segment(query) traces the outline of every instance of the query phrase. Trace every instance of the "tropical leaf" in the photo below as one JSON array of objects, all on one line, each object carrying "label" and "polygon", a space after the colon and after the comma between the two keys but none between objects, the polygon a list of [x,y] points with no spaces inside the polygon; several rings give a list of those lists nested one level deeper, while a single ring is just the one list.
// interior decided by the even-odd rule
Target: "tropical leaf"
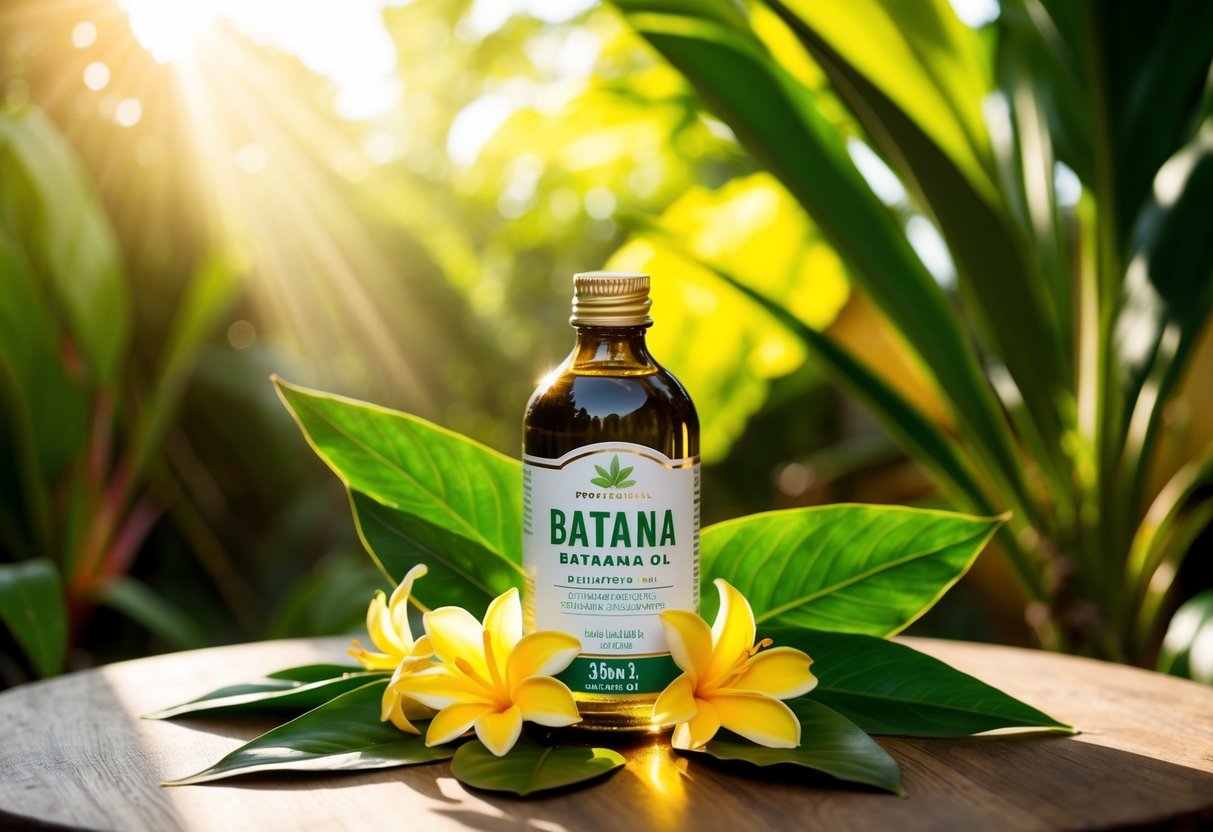
[{"label": "tropical leaf", "polygon": [[486,609],[491,600],[512,587],[521,587],[522,581],[515,563],[471,540],[451,533],[414,515],[386,506],[357,491],[350,491],[350,500],[359,534],[367,550],[393,583],[397,583],[412,565],[425,562],[429,571],[414,587],[414,596],[429,606],[451,604],[461,606],[478,616]]},{"label": "tropical leaf", "polygon": [[190,714],[230,711],[262,711],[279,712],[284,710],[305,711],[318,707],[339,695],[358,688],[377,678],[385,678],[389,674],[366,672],[359,667],[321,664],[290,668],[270,674],[262,681],[221,687],[193,700],[144,715],[144,719],[167,719]]},{"label": "tropical leaf", "polygon": [[993,510],[983,493],[982,488],[958,452],[955,442],[888,384],[830,337],[805,323],[779,299],[760,292],[731,271],[695,258],[672,229],[661,223],[637,219],[645,233],[706,270],[764,311],[776,322],[802,340],[812,353],[823,373],[868,406],[892,436],[899,440],[920,463],[936,474],[953,495],[978,510],[992,514]]},{"label": "tropical leaf", "polygon": [[105,212],[71,146],[40,110],[27,109],[0,118],[0,178],[6,185],[0,193],[0,226],[8,230],[11,240],[18,241],[35,272],[45,278],[95,379],[103,383],[114,382],[130,339],[130,306],[119,249]]},{"label": "tropical leaf", "polygon": [[[841,505],[761,513],[709,526],[700,536],[703,575],[728,580],[749,599],[759,624],[797,626],[886,637],[901,630],[931,607],[965,572],[1006,518],[982,518],[946,512],[883,506]],[[709,616],[716,606],[715,589],[705,580],[700,604]]]},{"label": "tropical leaf", "polygon": [[590,480],[591,483],[599,486],[604,488],[608,488],[612,487],[613,482],[609,479],[601,477],[597,477]]},{"label": "tropical leaf", "polygon": [[1068,731],[1073,729],[1013,697],[930,656],[894,642],[872,636],[793,628],[763,627],[760,635],[771,637],[776,645],[797,647],[810,655],[819,684],[809,696],[849,719],[866,732],[877,734],[930,737],[957,737],[1002,728],[1021,727]]},{"label": "tropical leaf", "polygon": [[567,787],[600,777],[624,765],[626,761],[618,752],[605,748],[564,747],[543,745],[523,737],[505,756],[497,757],[477,740],[462,745],[451,760],[451,773],[466,785],[485,790],[510,792],[523,796],[554,789]]},{"label": "tropical leaf", "polygon": [[[836,68],[821,60],[821,47],[828,47],[830,64],[845,64],[851,81],[856,73],[923,130],[929,139],[986,198],[996,197],[990,141],[982,112],[982,100],[991,90],[991,75],[977,33],[962,23],[946,0],[914,0],[911,13],[904,13],[909,5],[869,0],[826,2],[807,0],[771,0],[768,4],[801,38],[813,38],[806,43],[829,77]],[[855,91],[836,84],[838,94],[862,120],[866,115],[856,106]]]},{"label": "tropical leaf", "polygon": [[450,746],[426,747],[424,739],[425,724],[420,725],[421,735],[406,734],[390,723],[379,721],[381,698],[387,679],[350,691],[246,743],[208,768],[187,777],[169,781],[163,785],[186,785],[207,782],[237,775],[274,771],[340,771],[385,768],[427,763],[450,758],[455,750]]},{"label": "tropical leaf", "polygon": [[30,266],[7,235],[0,230],[0,499],[0,518],[12,511],[8,524],[12,529],[8,543],[11,552],[46,550],[46,539],[50,533],[48,484],[56,481],[87,441],[88,389],[69,378],[60,355],[55,310],[47,308]]},{"label": "tropical leaf", "polygon": [[[1115,344],[1117,353],[1130,377],[1125,392],[1128,417],[1123,427],[1124,448],[1122,466],[1127,475],[1122,485],[1126,499],[1137,506],[1144,495],[1149,460],[1159,437],[1165,406],[1189,367],[1190,358],[1213,310],[1213,241],[1208,233],[1208,218],[1213,210],[1213,117],[1206,118],[1195,138],[1166,163],[1158,174],[1159,187],[1139,219],[1125,281],[1126,297],[1116,323]],[[1123,523],[1131,521],[1135,515],[1118,518]]]},{"label": "tropical leaf", "polygon": [[1200,122],[1193,119],[1207,93],[1210,65],[1213,60],[1213,6],[1201,0],[1177,0],[1168,3],[1147,5],[1106,3],[1079,4],[1092,53],[1094,72],[1090,87],[1099,86],[1107,110],[1106,140],[1110,146],[1115,193],[1110,219],[1126,240],[1130,236],[1136,217],[1149,199],[1162,165],[1191,139]]},{"label": "tropical leaf", "polygon": [[820,703],[804,698],[787,702],[801,723],[801,745],[792,749],[767,748],[723,731],[706,744],[702,752],[721,760],[740,760],[760,766],[787,764],[812,769],[840,780],[868,785],[905,797],[899,766],[874,740],[846,718]]},{"label": "tropical leaf", "polygon": [[[276,388],[315,451],[349,488],[365,541],[385,568],[393,583],[402,579],[404,563],[424,562],[451,584],[456,576],[474,585],[476,573],[511,574],[509,585],[521,584],[521,464],[467,438],[413,416],[340,397],[296,387],[276,378]],[[375,546],[384,545],[388,553],[379,553]]]},{"label": "tropical leaf", "polygon": [[[770,169],[807,210],[831,245],[848,264],[851,277],[864,288],[925,360],[955,409],[957,425],[991,475],[1027,506],[1028,498],[1011,433],[948,298],[923,265],[884,205],[876,198],[850,158],[843,139],[817,111],[812,92],[775,62],[749,29],[726,28],[708,18],[706,11],[683,15],[664,14],[664,4],[647,0],[615,0],[633,26],[685,75],[758,160]],[[725,0],[714,0],[696,7],[706,9],[725,4]]]},{"label": "tropical leaf", "polygon": [[41,676],[49,676],[61,671],[67,647],[68,633],[67,617],[58,569],[53,562],[46,560],[35,560],[11,564],[0,564],[0,617],[28,658],[35,671]]}]

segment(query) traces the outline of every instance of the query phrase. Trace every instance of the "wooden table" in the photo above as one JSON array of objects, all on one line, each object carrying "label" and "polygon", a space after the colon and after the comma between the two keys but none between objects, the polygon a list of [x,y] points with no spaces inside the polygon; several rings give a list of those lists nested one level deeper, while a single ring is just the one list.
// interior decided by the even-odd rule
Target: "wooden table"
[{"label": "wooden table", "polygon": [[726,830],[827,828],[848,830],[1039,829],[1167,823],[1190,829],[1213,821],[1213,689],[1142,670],[1033,651],[933,640],[905,641],[1085,729],[1080,737],[1021,734],[952,740],[880,739],[902,766],[909,799],[855,789],[802,785],[791,775],[763,771],[756,780],[671,752],[663,741],[648,741],[624,750],[629,763],[602,783],[578,791],[526,800],[466,789],[451,777],[447,764],[332,775],[262,776],[199,786],[160,788],[158,782],[197,771],[274,723],[252,716],[146,722],[137,715],[286,666],[342,659],[344,641],[328,639],[268,642],[165,655],[112,665],[0,693],[0,827],[57,825],[118,830],[447,829],[609,830]]}]

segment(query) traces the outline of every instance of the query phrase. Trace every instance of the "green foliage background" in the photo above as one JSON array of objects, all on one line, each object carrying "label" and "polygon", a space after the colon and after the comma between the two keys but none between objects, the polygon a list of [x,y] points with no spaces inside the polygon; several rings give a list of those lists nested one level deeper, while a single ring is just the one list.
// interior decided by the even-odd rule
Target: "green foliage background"
[{"label": "green foliage background", "polygon": [[[655,274],[653,350],[687,384],[704,418],[705,522],[796,505],[857,501],[967,506],[986,514],[1012,508],[1020,532],[1000,545],[1046,557],[1037,589],[1076,587],[1082,603],[1036,597],[1028,619],[1071,631],[1071,646],[1148,662],[1162,632],[1117,621],[1074,575],[1142,576],[1163,564],[1173,580],[1149,598],[1155,620],[1207,585],[1208,462],[1199,463],[1213,434],[1207,379],[1213,351],[1200,305],[1205,228],[1180,234],[1151,196],[1160,167],[1190,149],[1189,185],[1174,207],[1202,215],[1210,26],[1180,25],[1187,8],[1095,15],[1096,4],[1004,1],[998,19],[972,31],[944,4],[616,3],[554,23],[520,12],[489,32],[471,30],[466,0],[426,0],[382,10],[403,86],[399,106],[372,119],[342,119],[331,80],[217,18],[222,60],[200,51],[201,89],[173,65],[156,64],[133,37],[124,13],[108,1],[64,6],[12,0],[0,5],[5,59],[0,72],[0,597],[6,597],[0,679],[11,684],[70,665],[210,643],[354,628],[381,576],[358,551],[357,533],[374,545],[397,520],[383,503],[352,496],[358,528],[323,465],[305,451],[266,379],[272,373],[410,411],[516,457],[521,408],[539,376],[567,353],[569,275],[607,263]],[[1150,390],[1149,366],[1167,374],[1170,405],[1149,412],[1155,431],[1124,497],[1071,499],[1116,462],[1079,427],[1115,391]],[[985,558],[923,631],[1026,642],[1025,597],[999,558]],[[1122,264],[1080,272],[1104,283],[1098,342],[1169,344],[1167,332],[1183,332],[1174,362],[1157,363],[1157,348],[1105,367],[1100,395],[1073,387],[1084,315],[1064,288],[1081,242]],[[1039,511],[1054,492],[1089,526],[1126,540],[1146,528],[1161,549],[1118,549],[1109,572],[1097,547],[1076,550]],[[447,139],[458,116],[487,95],[509,98],[513,110],[466,165],[451,158]],[[758,75],[699,76],[693,62],[704,43],[759,55]],[[867,152],[900,177],[901,193],[879,203],[849,160]],[[1159,253],[1159,300],[1131,270],[1131,253],[1148,238]],[[1000,144],[984,94],[999,88],[1009,103],[1010,145]],[[1053,160],[1062,160],[1084,188],[1075,203],[1056,200]],[[1092,89],[1133,105],[1101,121],[1085,117]],[[924,228],[941,230],[946,257],[924,260],[911,243]],[[144,116],[132,127],[115,123],[115,101],[139,99]],[[80,77],[93,60],[111,69],[105,90],[86,89]],[[739,81],[751,110],[731,118],[720,98]],[[874,412],[899,414],[883,426],[821,378],[836,380]],[[567,54],[593,54],[592,70],[569,78]],[[836,176],[835,197],[814,197],[811,176]],[[97,25],[95,45],[71,45],[81,20]],[[756,93],[773,77],[787,94],[781,104]],[[1174,511],[1146,514],[1155,495],[1171,495]],[[1102,87],[1088,72],[1100,43]],[[1010,373],[1024,406],[1005,397]],[[1115,217],[1107,240],[1094,216]]]}]

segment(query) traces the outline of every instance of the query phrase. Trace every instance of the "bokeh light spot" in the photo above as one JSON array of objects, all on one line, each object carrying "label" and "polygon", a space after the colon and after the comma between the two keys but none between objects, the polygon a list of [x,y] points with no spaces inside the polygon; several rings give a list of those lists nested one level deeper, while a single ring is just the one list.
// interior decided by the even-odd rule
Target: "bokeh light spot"
[{"label": "bokeh light spot", "polygon": [[607,189],[599,186],[589,189],[584,198],[584,206],[587,213],[594,219],[605,220],[612,216],[617,206],[616,197]]},{"label": "bokeh light spot", "polygon": [[77,48],[86,48],[94,44],[97,38],[97,27],[90,21],[81,21],[73,28],[71,37],[73,45]]},{"label": "bokeh light spot", "polygon": [[126,98],[117,104],[114,115],[114,119],[120,126],[129,128],[137,124],[142,118],[143,111],[141,102],[135,98]]},{"label": "bokeh light spot", "polygon": [[255,326],[248,320],[241,319],[234,321],[227,329],[227,340],[232,347],[239,350],[247,349],[256,341],[257,333]]},{"label": "bokeh light spot", "polygon": [[88,64],[85,68],[83,74],[83,81],[86,87],[92,90],[97,91],[104,89],[108,85],[110,78],[110,71],[107,65],[101,62],[94,61]]}]

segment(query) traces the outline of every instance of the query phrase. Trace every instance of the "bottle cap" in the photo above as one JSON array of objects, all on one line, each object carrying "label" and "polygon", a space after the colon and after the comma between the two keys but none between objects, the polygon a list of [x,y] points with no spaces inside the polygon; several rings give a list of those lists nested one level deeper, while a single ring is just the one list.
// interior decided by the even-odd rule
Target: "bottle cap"
[{"label": "bottle cap", "polygon": [[648,326],[653,322],[648,313],[652,302],[649,298],[650,278],[648,274],[620,272],[592,271],[575,274],[573,279],[574,289],[571,324],[575,326],[585,325],[607,327]]}]

